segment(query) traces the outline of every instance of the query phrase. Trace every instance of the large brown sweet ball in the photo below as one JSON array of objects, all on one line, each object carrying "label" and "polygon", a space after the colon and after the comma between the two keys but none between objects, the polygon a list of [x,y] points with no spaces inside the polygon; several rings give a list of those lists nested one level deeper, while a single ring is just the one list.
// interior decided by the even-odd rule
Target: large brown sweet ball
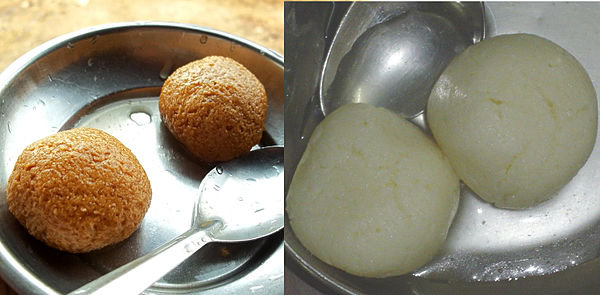
[{"label": "large brown sweet ball", "polygon": [[78,128],[60,132],[37,141],[26,147],[19,157],[9,178],[7,188],[7,199],[9,210],[31,235],[52,247],[73,253],[88,252],[124,240],[135,231],[149,207],[152,193],[150,183],[144,170],[132,152],[117,139],[103,131],[91,128]]},{"label": "large brown sweet ball", "polygon": [[247,152],[260,141],[264,128],[267,111],[267,96],[263,85],[251,72],[242,65],[230,58],[218,56],[209,56],[180,67],[168,77],[161,90],[159,101],[159,108],[163,122],[171,132],[190,152],[201,160],[207,162],[227,161]]}]

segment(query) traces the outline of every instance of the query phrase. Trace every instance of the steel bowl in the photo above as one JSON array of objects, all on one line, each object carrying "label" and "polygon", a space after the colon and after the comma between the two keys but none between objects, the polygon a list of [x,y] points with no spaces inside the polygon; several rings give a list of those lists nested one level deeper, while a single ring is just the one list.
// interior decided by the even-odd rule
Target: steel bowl
[{"label": "steel bowl", "polygon": [[[269,102],[266,128],[259,146],[284,144],[283,99],[283,57],[277,53],[238,37],[211,29],[191,25],[159,22],[132,22],[103,25],[85,29],[56,38],[34,49],[18,59],[0,74],[0,273],[10,286],[22,294],[62,294],[67,293],[133,259],[145,254],[187,230],[191,226],[192,211],[200,182],[212,166],[194,161],[171,135],[161,122],[157,104],[161,86],[172,71],[188,62],[210,55],[228,56],[246,66],[265,86]],[[7,180],[18,156],[24,147],[36,140],[59,131],[80,126],[95,127],[106,131],[121,140],[137,157],[149,176],[153,191],[152,203],[139,229],[126,241],[86,254],[70,254],[53,249],[32,238],[8,211],[5,194]],[[283,231],[272,236],[252,242],[233,244],[213,244],[194,255],[147,290],[147,294],[283,294]]]},{"label": "steel bowl", "polygon": [[[381,279],[365,278],[351,275],[324,263],[304,248],[287,222],[285,226],[285,268],[324,294],[597,294],[600,286],[597,278],[600,274],[600,191],[597,186],[600,175],[600,141],[596,140],[596,145],[588,161],[574,178],[548,201],[528,210],[508,210],[496,208],[480,199],[465,186],[461,188],[461,202],[444,246],[429,264],[411,274]],[[344,42],[335,37],[336,30],[350,5],[343,3],[286,3],[285,48],[288,58],[285,81],[286,99],[285,114],[286,134],[285,173],[287,191],[297,164],[315,127],[324,117],[318,83],[332,42]],[[600,89],[600,69],[596,50],[600,45],[600,38],[582,32],[597,31],[599,6],[591,3],[515,3],[494,2],[486,4],[486,36],[520,32],[536,34],[553,41],[574,55],[588,72],[596,89]],[[372,9],[380,12],[381,3],[365,3],[379,7]]]}]

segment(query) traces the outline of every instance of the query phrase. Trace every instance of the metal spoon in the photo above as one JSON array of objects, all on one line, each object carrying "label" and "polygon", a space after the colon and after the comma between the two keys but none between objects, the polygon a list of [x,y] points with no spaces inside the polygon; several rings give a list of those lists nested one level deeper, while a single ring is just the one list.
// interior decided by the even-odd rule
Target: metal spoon
[{"label": "metal spoon", "polygon": [[482,3],[466,3],[449,2],[445,3],[384,3],[377,5],[370,3],[354,3],[348,10],[341,22],[326,58],[320,84],[321,109],[325,115],[348,102],[361,102],[389,108],[408,118],[421,114],[425,108],[431,89],[441,73],[454,56],[463,51],[466,47],[479,41],[484,37],[484,11]]},{"label": "metal spoon", "polygon": [[283,186],[284,182],[283,171],[283,147],[268,147],[252,151],[246,155],[217,166],[206,175],[200,186],[199,198],[195,207],[192,228],[170,242],[135,260],[101,277],[70,293],[71,294],[139,294],[205,245],[212,242],[240,242],[252,240],[267,236],[282,229],[283,225]]}]

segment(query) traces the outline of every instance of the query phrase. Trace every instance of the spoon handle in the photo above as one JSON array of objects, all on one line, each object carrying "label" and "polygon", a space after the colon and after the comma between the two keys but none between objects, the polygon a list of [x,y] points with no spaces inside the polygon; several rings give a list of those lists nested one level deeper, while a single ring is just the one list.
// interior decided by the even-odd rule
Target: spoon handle
[{"label": "spoon handle", "polygon": [[202,247],[213,240],[204,230],[197,228],[192,228],[178,237],[143,256],[120,267],[89,283],[68,294],[104,294],[108,295],[121,294],[139,294],[181,263]]}]

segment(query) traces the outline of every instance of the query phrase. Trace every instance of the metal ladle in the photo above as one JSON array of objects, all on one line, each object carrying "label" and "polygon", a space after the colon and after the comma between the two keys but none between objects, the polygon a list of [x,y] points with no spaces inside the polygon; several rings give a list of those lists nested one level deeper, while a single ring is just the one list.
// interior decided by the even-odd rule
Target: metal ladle
[{"label": "metal ladle", "polygon": [[333,40],[325,61],[320,85],[321,108],[325,116],[341,105],[352,102],[360,102],[388,108],[397,112],[408,119],[423,113],[433,85],[451,60],[467,47],[481,40],[484,36],[484,11],[482,3],[467,3],[448,2],[444,3],[384,3],[377,5],[370,3],[354,3],[344,16]]},{"label": "metal ladle", "polygon": [[200,186],[199,198],[195,207],[192,228],[170,242],[131,262],[122,266],[70,293],[71,294],[139,294],[205,245],[212,242],[240,242],[253,240],[270,235],[282,229],[284,223],[283,218],[284,199],[283,194],[284,176],[283,169],[283,147],[268,147],[252,151],[243,156],[217,166],[206,175]]}]

